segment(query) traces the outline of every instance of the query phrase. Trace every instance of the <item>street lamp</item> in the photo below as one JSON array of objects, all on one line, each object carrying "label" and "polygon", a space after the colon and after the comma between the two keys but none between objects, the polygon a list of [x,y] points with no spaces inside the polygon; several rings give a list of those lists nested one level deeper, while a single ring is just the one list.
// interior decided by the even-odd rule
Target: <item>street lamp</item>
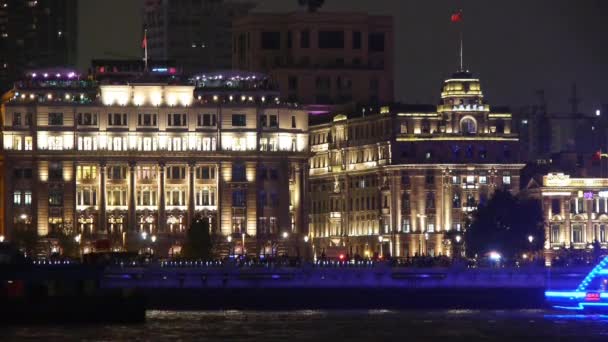
[{"label": "street lamp", "polygon": [[3,243],[5,239],[4,235],[0,235],[0,243]]},{"label": "street lamp", "polygon": [[305,238],[303,238],[305,243],[308,243],[309,242],[309,238],[306,234],[306,236],[303,237]]},{"label": "street lamp", "polygon": [[151,242],[154,243],[155,243],[157,238],[156,235],[152,235],[151,238]]},{"label": "street lamp", "polygon": [[232,255],[232,246],[231,244],[232,240],[232,236],[230,235],[227,236],[227,241],[229,244],[229,255]]},{"label": "street lamp", "polygon": [[531,245],[533,243],[534,237],[533,235],[529,235],[528,237],[528,241],[530,242]]},{"label": "street lamp", "polygon": [[147,232],[143,231],[141,234],[141,238],[144,240],[148,239],[147,238]]},{"label": "street lamp", "polygon": [[286,232],[283,232],[282,236],[285,240],[286,239],[289,237],[289,233],[285,231]]},{"label": "street lamp", "polygon": [[378,239],[380,247],[380,257],[384,256],[383,255],[383,246],[382,241],[383,243],[383,238],[382,236],[378,236]]}]

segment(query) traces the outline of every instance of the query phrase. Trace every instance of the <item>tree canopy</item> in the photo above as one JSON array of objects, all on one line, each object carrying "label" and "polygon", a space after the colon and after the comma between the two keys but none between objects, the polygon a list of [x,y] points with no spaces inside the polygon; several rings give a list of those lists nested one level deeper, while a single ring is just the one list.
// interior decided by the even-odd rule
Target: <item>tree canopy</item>
[{"label": "tree canopy", "polygon": [[211,259],[211,247],[212,247],[209,229],[209,222],[207,218],[203,218],[197,217],[193,222],[190,228],[188,229],[185,243],[183,247],[182,256],[191,259]]},{"label": "tree canopy", "polygon": [[[506,258],[512,260],[519,257],[524,253],[542,248],[544,240],[544,221],[540,201],[529,199],[519,199],[506,190],[498,190],[490,200],[484,205],[480,205],[477,210],[472,213],[470,223],[465,233],[465,239],[467,255],[471,257],[475,255],[482,256],[491,251],[496,251]],[[532,242],[528,239],[533,236]]]}]

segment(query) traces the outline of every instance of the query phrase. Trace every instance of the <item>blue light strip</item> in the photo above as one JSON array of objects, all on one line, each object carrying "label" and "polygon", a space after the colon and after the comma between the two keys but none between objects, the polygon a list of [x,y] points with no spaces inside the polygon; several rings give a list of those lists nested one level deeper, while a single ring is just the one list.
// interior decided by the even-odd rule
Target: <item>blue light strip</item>
[{"label": "blue light strip", "polygon": [[576,290],[579,291],[585,291],[590,282],[599,274],[604,274],[599,272],[601,272],[605,271],[604,267],[608,266],[608,257],[607,255],[600,263],[594,267],[590,273],[588,274],[578,286]]},{"label": "blue light strip", "polygon": [[[570,299],[579,298],[585,298],[587,294],[586,292],[578,291],[546,291],[545,293],[545,297],[554,298],[572,298]],[[603,299],[608,299],[608,293],[600,293],[600,298]]]},{"label": "blue light strip", "polygon": [[586,306],[587,307],[608,307],[608,303],[578,303],[578,306],[574,307],[575,306],[555,306],[553,307],[559,309],[576,310],[584,310]]}]

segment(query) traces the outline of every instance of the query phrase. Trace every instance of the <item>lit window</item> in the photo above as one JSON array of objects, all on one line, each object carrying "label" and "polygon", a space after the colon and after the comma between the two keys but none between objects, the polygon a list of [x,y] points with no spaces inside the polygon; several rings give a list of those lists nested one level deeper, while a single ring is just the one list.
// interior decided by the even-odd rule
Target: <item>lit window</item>
[{"label": "lit window", "polygon": [[15,191],[13,195],[13,203],[16,205],[21,205],[21,198],[22,200],[21,192],[19,191]]},{"label": "lit window", "polygon": [[32,201],[32,192],[30,191],[26,191],[25,193],[24,200],[24,204],[27,205],[31,205]]}]

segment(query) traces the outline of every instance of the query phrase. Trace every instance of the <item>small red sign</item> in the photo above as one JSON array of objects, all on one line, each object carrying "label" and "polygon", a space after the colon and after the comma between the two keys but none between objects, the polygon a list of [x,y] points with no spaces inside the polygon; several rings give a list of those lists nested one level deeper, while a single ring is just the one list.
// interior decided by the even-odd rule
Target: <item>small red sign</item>
[{"label": "small red sign", "polygon": [[591,293],[587,293],[585,299],[587,301],[600,301],[601,298],[600,293],[592,292]]}]

